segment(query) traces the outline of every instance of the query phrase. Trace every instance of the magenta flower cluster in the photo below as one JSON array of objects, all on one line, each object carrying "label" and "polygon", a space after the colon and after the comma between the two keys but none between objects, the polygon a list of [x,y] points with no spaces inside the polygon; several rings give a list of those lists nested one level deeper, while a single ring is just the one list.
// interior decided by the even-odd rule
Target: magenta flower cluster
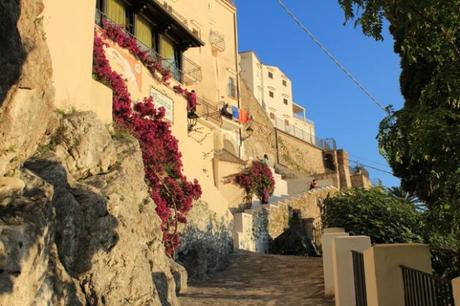
[{"label": "magenta flower cluster", "polygon": [[162,59],[158,56],[153,56],[150,52],[146,51],[142,51],[139,47],[136,39],[131,36],[123,30],[120,26],[113,23],[107,20],[103,20],[103,28],[102,37],[105,39],[109,39],[114,42],[118,44],[120,47],[125,48],[134,56],[142,62],[144,66],[148,69],[152,76],[157,79],[156,73],[154,72],[158,72],[162,75],[161,80],[164,83],[168,83],[172,76],[171,71],[168,69],[163,67],[162,63]]},{"label": "magenta flower cluster", "polygon": [[252,199],[252,195],[254,194],[260,199],[262,203],[268,203],[268,198],[272,195],[274,191],[275,183],[272,172],[266,163],[258,161],[253,161],[250,167],[246,168],[240,173],[235,176],[235,181],[239,186],[245,190],[247,199],[250,200]]},{"label": "magenta flower cluster", "polygon": [[[172,135],[169,123],[163,119],[165,114],[164,108],[156,108],[151,97],[146,98],[142,101],[133,103],[125,81],[120,74],[112,70],[104,49],[106,45],[100,36],[95,32],[94,47],[93,72],[99,80],[113,89],[113,116],[115,121],[119,126],[127,129],[138,139],[142,152],[145,174],[145,178],[150,190],[150,195],[156,205],[156,212],[162,221],[163,241],[166,252],[169,256],[173,256],[180,243],[178,223],[187,223],[186,216],[192,207],[193,201],[199,199],[201,195],[201,188],[196,178],[192,183],[182,174],[183,167],[178,146],[178,140]],[[137,52],[137,45],[122,35],[111,26],[104,30],[111,30],[110,34],[103,32],[103,37],[112,39],[121,46],[127,48],[132,52]]]}]

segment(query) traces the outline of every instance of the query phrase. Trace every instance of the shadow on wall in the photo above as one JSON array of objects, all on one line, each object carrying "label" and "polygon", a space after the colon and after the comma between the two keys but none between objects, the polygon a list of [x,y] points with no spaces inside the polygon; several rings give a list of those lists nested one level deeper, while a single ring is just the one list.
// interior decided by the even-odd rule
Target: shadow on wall
[{"label": "shadow on wall", "polygon": [[0,106],[1,106],[8,90],[19,78],[21,71],[22,64],[24,63],[26,56],[26,52],[22,44],[21,38],[18,30],[17,25],[20,14],[20,5],[19,1],[14,1],[9,0],[0,2],[0,65],[2,68],[2,72],[0,75]]},{"label": "shadow on wall", "polygon": [[[68,183],[66,170],[58,161],[44,159],[30,159],[25,164],[20,176],[26,186],[21,195],[9,197],[7,205],[0,205],[0,246],[5,248],[0,256],[0,295],[13,292],[15,282],[19,281],[19,285],[36,281],[30,286],[36,286],[41,289],[36,293],[36,297],[47,294],[44,290],[51,291],[54,300],[62,298],[73,305],[81,305],[81,297],[77,298],[77,293],[81,291],[67,274],[75,277],[91,268],[91,259],[95,253],[101,251],[108,252],[117,244],[118,236],[115,230],[119,222],[107,211],[106,199],[99,194],[92,192],[88,186],[77,183],[72,188]],[[84,292],[88,303],[96,302],[93,292]],[[24,280],[19,280],[20,274],[24,274]]]},{"label": "shadow on wall", "polygon": [[226,226],[223,217],[219,222],[209,216],[207,226],[204,227],[191,224],[187,226],[181,237],[182,243],[181,247],[177,256],[177,261],[185,267],[188,273],[189,278],[193,280],[201,280],[216,272],[221,271],[227,267],[229,263],[229,256],[233,249],[232,231]]}]

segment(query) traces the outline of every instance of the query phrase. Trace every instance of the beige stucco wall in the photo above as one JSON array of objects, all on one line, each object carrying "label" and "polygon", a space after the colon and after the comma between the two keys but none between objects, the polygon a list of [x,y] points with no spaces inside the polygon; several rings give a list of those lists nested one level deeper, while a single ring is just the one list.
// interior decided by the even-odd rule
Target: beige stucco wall
[{"label": "beige stucco wall", "polygon": [[455,304],[456,306],[460,306],[460,277],[458,277],[453,280],[452,281],[453,289],[453,293]]},{"label": "beige stucco wall", "polygon": [[226,200],[228,201],[229,208],[238,208],[242,204],[242,200],[245,195],[244,190],[234,183],[234,175],[242,171],[245,166],[240,164],[230,162],[222,161],[216,161],[217,171],[217,184],[218,189]]},{"label": "beige stucco wall", "polygon": [[428,245],[420,244],[387,244],[385,245],[377,245],[364,251],[364,258],[365,274],[367,297],[368,305],[383,306],[404,306],[404,288],[402,274],[400,267],[402,265],[428,273],[432,273],[431,260],[430,251]]},{"label": "beige stucco wall", "polygon": [[[53,65],[53,81],[56,88],[56,107],[65,109],[70,108],[95,111],[102,120],[107,123],[112,123],[112,93],[110,89],[92,78],[92,55],[95,24],[95,0],[81,1],[73,5],[71,11],[65,1],[45,0],[44,23]],[[184,172],[189,179],[197,178],[200,182],[203,192],[202,199],[209,203],[209,207],[220,215],[225,215],[228,211],[228,201],[216,187],[213,172],[213,160],[215,149],[216,138],[223,138],[222,133],[238,148],[237,140],[238,134],[232,126],[233,131],[223,131],[220,127],[207,123],[205,119],[200,119],[193,132],[189,134],[187,128],[186,101],[181,95],[175,94],[171,88],[176,83],[173,79],[168,87],[154,79],[146,68],[141,64],[127,51],[113,44],[105,51],[114,70],[120,73],[128,80],[127,84],[133,100],[139,100],[150,95],[152,87],[164,97],[171,99],[173,106],[171,128],[173,134],[179,141],[179,147],[183,156]],[[231,12],[231,7],[225,7],[226,12],[221,11],[217,3],[213,12],[215,21],[231,26],[233,31],[233,19],[235,11]],[[202,86],[210,92],[217,92],[216,87],[223,88],[223,81],[219,83],[215,78]],[[236,42],[232,44],[231,39],[227,43],[227,51],[236,56]],[[236,66],[236,58],[231,62],[229,55],[223,62],[224,67]],[[188,7],[188,14],[192,13],[197,16],[198,9],[192,10]],[[211,16],[204,14],[209,29]],[[201,60],[206,63],[211,61],[206,57],[210,54],[202,56]],[[213,76],[217,77],[214,70]]]},{"label": "beige stucco wall", "polygon": [[[236,8],[224,0],[202,0],[198,1],[180,0],[164,0],[168,4],[184,18],[188,27],[198,30],[201,40],[206,44],[199,48],[192,48],[186,51],[184,55],[191,60],[201,66],[202,72],[202,81],[195,84],[190,84],[189,87],[196,90],[199,95],[216,104],[221,105],[224,101],[232,105],[238,105],[237,97],[231,97],[227,95],[227,86],[228,78],[231,77],[238,81],[237,51],[238,47],[237,43],[236,18]],[[225,41],[225,46],[224,50],[217,50],[212,45],[211,40],[211,31],[216,32],[223,36]]]},{"label": "beige stucco wall", "polygon": [[43,15],[46,37],[52,60],[53,76],[53,84],[56,90],[55,101],[55,106],[60,109],[67,109],[74,108],[78,110],[88,110],[96,112],[105,123],[110,123],[112,118],[111,103],[111,91],[105,87],[98,84],[92,79],[93,38],[96,1],[92,0],[80,1],[69,9],[69,2],[58,0],[44,0],[45,8]]},{"label": "beige stucco wall", "polygon": [[334,288],[335,306],[356,306],[354,282],[354,275],[353,266],[352,251],[361,252],[370,247],[371,247],[371,241],[369,236],[351,236],[347,237],[338,237],[333,240],[332,245],[333,268],[334,280]]}]

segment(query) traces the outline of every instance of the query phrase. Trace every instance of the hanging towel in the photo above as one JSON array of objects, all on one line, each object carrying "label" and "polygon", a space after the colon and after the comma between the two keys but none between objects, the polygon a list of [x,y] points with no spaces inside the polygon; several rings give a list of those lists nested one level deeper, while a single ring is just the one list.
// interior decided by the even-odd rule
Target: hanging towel
[{"label": "hanging towel", "polygon": [[239,119],[240,123],[244,124],[248,122],[249,120],[249,112],[245,110],[241,109],[239,115]]},{"label": "hanging towel", "polygon": [[238,121],[239,119],[239,110],[236,106],[232,106],[232,112],[233,120],[234,120]]}]

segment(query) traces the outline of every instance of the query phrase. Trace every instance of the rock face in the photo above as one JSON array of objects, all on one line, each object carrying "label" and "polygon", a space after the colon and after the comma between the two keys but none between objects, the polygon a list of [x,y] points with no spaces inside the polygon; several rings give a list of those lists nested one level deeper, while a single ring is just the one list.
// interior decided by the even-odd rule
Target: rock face
[{"label": "rock face", "polygon": [[52,70],[51,61],[44,34],[41,15],[44,7],[41,0],[7,0],[0,3],[0,66],[2,70],[0,80],[0,177],[6,174],[11,175],[20,164],[34,153],[38,145],[46,137],[53,114],[52,109],[52,103],[54,95],[54,90],[51,80]]},{"label": "rock face", "polygon": [[114,139],[92,113],[76,113],[62,118],[56,132],[47,148],[26,161],[18,176],[3,184],[12,188],[2,188],[0,181],[0,234],[0,305],[177,305],[175,280],[180,284],[181,290],[186,290],[186,280],[183,269],[165,255],[160,228],[160,221],[156,213],[143,177],[143,163],[138,143],[130,139]]}]

